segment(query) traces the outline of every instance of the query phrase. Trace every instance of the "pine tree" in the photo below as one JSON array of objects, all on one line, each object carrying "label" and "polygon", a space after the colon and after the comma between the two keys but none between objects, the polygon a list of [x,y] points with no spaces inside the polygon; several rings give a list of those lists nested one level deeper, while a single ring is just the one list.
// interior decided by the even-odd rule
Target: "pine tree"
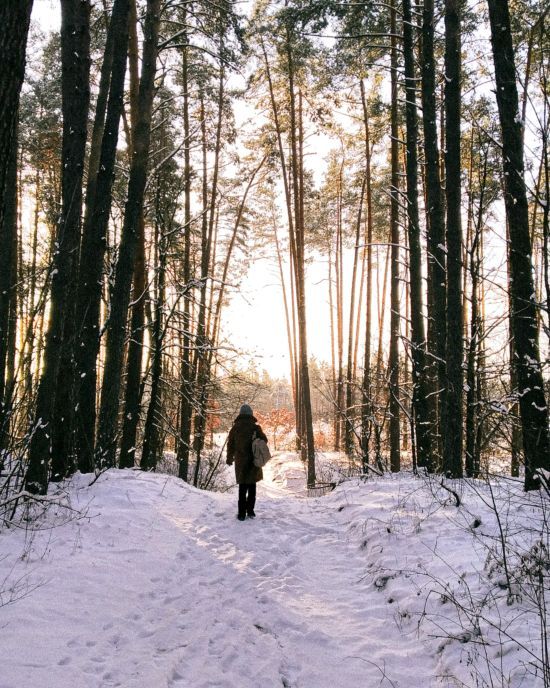
[{"label": "pine tree", "polygon": [[[63,115],[62,178],[62,208],[56,232],[51,287],[50,317],[47,331],[43,373],[39,385],[35,418],[30,434],[29,463],[26,479],[27,489],[42,493],[46,491],[52,442],[71,426],[72,398],[69,388],[72,377],[71,364],[72,329],[74,313],[74,295],[80,240],[80,226],[82,206],[82,187],[89,101],[89,75],[90,63],[89,38],[90,4],[79,0],[63,0],[62,5],[61,45],[62,49],[62,107]],[[52,477],[58,480],[64,478],[69,468],[69,456],[58,453],[54,455],[55,463],[52,467]],[[61,370],[62,359],[68,369]],[[66,415],[56,416],[56,410]],[[68,453],[68,445],[62,448]]]},{"label": "pine tree", "polygon": [[98,431],[94,453],[96,466],[113,467],[116,462],[117,433],[120,383],[122,375],[123,352],[126,330],[126,316],[128,308],[135,256],[139,235],[139,226],[145,189],[151,132],[151,126],[160,21],[160,0],[148,0],[144,29],[143,67],[140,80],[138,116],[136,126],[124,218],[107,328],[106,357],[100,407]]},{"label": "pine tree", "polygon": [[510,270],[511,314],[515,357],[513,363],[516,369],[525,464],[525,490],[536,489],[540,484],[535,472],[540,468],[550,471],[550,442],[548,424],[548,411],[540,362],[535,294],[531,259],[532,251],[529,229],[528,208],[524,177],[522,121],[519,112],[513,44],[512,40],[508,0],[488,0],[491,31],[491,40],[495,71],[496,93],[502,136],[502,153],[504,177],[505,205],[510,236],[509,255]]},{"label": "pine tree", "polygon": [[14,213],[17,152],[17,129],[20,95],[25,69],[25,55],[33,0],[7,0],[0,4],[0,63],[3,67],[0,71],[0,244],[3,248],[0,252],[0,432],[4,427],[4,392],[9,333],[9,316],[14,278],[12,274],[14,238]]},{"label": "pine tree", "polygon": [[425,350],[426,344],[423,307],[422,269],[420,239],[420,228],[418,204],[418,164],[417,149],[418,129],[416,99],[416,87],[412,17],[410,0],[403,0],[403,44],[405,64],[406,122],[406,167],[407,189],[407,227],[409,247],[409,265],[411,309],[411,341],[413,386],[412,407],[418,466],[425,466],[430,471],[432,467],[432,457],[430,425],[428,413],[428,395],[427,372]]},{"label": "pine tree", "polygon": [[436,81],[436,68],[434,50],[434,0],[424,0],[422,16],[422,61],[421,82],[422,114],[424,142],[426,199],[426,212],[428,244],[428,342],[430,375],[432,384],[431,395],[431,417],[432,451],[438,462],[441,466],[442,422],[441,416],[445,403],[442,392],[445,388],[446,324],[445,316],[446,288],[445,215],[440,176],[440,161],[437,126]]},{"label": "pine tree", "polygon": [[95,117],[89,165],[88,184],[86,195],[86,211],[83,228],[77,304],[77,328],[75,340],[76,380],[76,446],[80,471],[91,471],[94,467],[94,446],[96,419],[97,372],[96,367],[99,350],[100,322],[100,312],[103,278],[103,262],[106,249],[119,127],[122,112],[128,47],[129,0],[114,0],[108,31]]},{"label": "pine tree", "polygon": [[445,180],[447,217],[446,221],[447,271],[446,342],[446,362],[445,423],[443,469],[446,474],[452,477],[462,477],[463,423],[463,337],[462,276],[461,172],[460,132],[461,110],[461,0],[445,0]]}]

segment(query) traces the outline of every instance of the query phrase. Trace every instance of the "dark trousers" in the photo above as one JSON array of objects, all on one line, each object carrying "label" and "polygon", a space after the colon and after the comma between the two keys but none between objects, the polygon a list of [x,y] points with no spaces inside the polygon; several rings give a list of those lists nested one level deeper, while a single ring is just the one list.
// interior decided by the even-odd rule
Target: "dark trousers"
[{"label": "dark trousers", "polygon": [[238,513],[239,516],[243,516],[253,513],[256,499],[256,482],[251,484],[239,484]]}]

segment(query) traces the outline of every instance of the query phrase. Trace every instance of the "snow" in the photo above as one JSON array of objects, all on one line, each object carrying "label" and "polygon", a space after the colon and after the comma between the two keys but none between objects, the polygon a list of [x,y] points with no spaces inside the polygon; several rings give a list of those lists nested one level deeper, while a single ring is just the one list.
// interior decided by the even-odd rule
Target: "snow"
[{"label": "snow", "polygon": [[[407,475],[347,480],[326,497],[306,498],[304,470],[295,454],[277,454],[264,470],[266,480],[259,486],[255,520],[236,521],[236,490],[226,493],[201,492],[171,476],[113,469],[98,477],[78,474],[64,487],[59,508],[51,507],[36,529],[12,528],[0,531],[0,597],[4,662],[0,670],[0,688],[43,685],[58,688],[282,688],[343,688],[473,686],[476,670],[496,686],[543,686],[532,666],[540,646],[539,620],[513,585],[519,542],[526,552],[540,536],[534,524],[543,521],[540,495],[524,495],[519,484],[510,481],[490,487],[477,482],[448,484],[463,499],[460,508],[436,481]],[[500,564],[498,526],[492,504],[498,505],[510,544],[508,579]],[[492,626],[499,619],[512,641]],[[477,616],[467,613],[478,599]]]}]

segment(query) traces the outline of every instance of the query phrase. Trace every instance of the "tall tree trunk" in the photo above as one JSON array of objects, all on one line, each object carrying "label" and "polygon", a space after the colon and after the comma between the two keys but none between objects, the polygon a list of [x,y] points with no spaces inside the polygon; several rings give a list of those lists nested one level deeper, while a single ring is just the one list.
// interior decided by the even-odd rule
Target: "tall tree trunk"
[{"label": "tall tree trunk", "polygon": [[[315,459],[307,351],[307,343],[304,284],[304,257],[302,240],[303,220],[300,216],[300,200],[292,198],[287,171],[279,114],[265,46],[262,41],[262,46],[270,95],[284,188],[288,221],[291,264],[291,277],[294,276],[294,285],[293,294],[296,300],[295,306],[297,325],[297,341],[295,345],[297,370],[296,374],[297,406],[297,430],[298,440],[307,454],[307,484],[315,484]],[[292,158],[289,173],[293,181],[293,190],[295,194],[299,190],[296,136],[296,122],[293,63],[289,36],[287,32],[287,51],[289,75],[289,86],[291,125],[291,150]]]},{"label": "tall tree trunk", "polygon": [[[13,414],[15,397],[16,377],[17,334],[18,316],[18,303],[22,298],[22,291],[15,286],[11,291],[8,330],[8,341],[6,365],[5,401],[8,418]],[[21,174],[19,174],[15,186],[15,217],[12,250],[12,278],[15,284],[20,280],[23,273],[22,266],[22,257],[20,235],[21,220],[20,213],[22,198],[19,192],[21,185]]]},{"label": "tall tree trunk", "polygon": [[481,463],[485,425],[481,404],[486,396],[486,352],[485,348],[486,322],[485,294],[483,269],[484,261],[484,240],[483,231],[480,231],[479,242],[477,248],[476,255],[478,278],[478,322],[476,330],[477,342],[477,348],[475,362],[475,373],[476,399],[478,404],[476,424],[476,433],[473,451],[473,463],[475,475],[479,475],[481,468]]},{"label": "tall tree trunk", "polygon": [[151,131],[151,125],[160,18],[160,0],[148,0],[144,29],[143,63],[140,84],[138,117],[131,163],[127,198],[114,285],[112,293],[110,314],[107,326],[106,356],[101,399],[97,441],[95,449],[96,466],[115,466],[120,382],[121,378],[127,315],[135,256],[139,238],[139,222],[142,211],[145,190]]},{"label": "tall tree trunk", "polygon": [[400,375],[399,352],[400,308],[400,264],[399,191],[400,182],[399,167],[399,156],[398,143],[399,139],[398,120],[398,94],[396,18],[395,0],[392,0],[391,13],[391,42],[392,46],[391,57],[391,169],[390,214],[391,242],[391,276],[390,297],[391,309],[390,324],[389,367],[389,388],[390,398],[389,402],[390,462],[391,472],[398,472],[400,468],[400,438],[401,434],[400,423]]},{"label": "tall tree trunk", "polygon": [[123,425],[119,463],[119,468],[129,468],[135,466],[135,456],[137,440],[137,431],[140,415],[142,356],[145,325],[145,303],[146,281],[145,248],[145,225],[143,213],[139,220],[138,235],[138,243],[134,268],[132,295],[132,311],[130,327],[130,339],[128,347],[126,383],[124,402]]},{"label": "tall tree trunk", "polygon": [[165,228],[157,225],[158,258],[157,281],[157,291],[155,303],[155,316],[152,336],[153,344],[150,399],[145,422],[144,431],[142,453],[140,466],[142,470],[155,470],[159,458],[162,454],[160,443],[160,435],[159,428],[161,404],[161,385],[163,342],[163,313],[165,298],[165,278],[167,250],[166,245]]},{"label": "tall tree trunk", "polygon": [[[294,195],[294,205],[296,225],[296,246],[297,260],[296,283],[300,374],[301,408],[303,412],[301,448],[307,467],[307,485],[314,485],[316,480],[314,439],[310,388],[307,337],[305,281],[305,234],[303,196],[303,161],[302,148],[303,144],[302,119],[302,93],[298,92],[298,118],[296,114],[293,57],[289,42],[287,43],[287,51],[289,59],[290,124],[291,128],[292,171]],[[295,133],[298,132],[298,141]]]},{"label": "tall tree trunk", "polygon": [[[332,236],[329,236],[328,247],[328,271],[329,309],[331,357],[331,382],[330,394],[332,405],[333,448],[334,451],[339,451],[339,413],[337,400],[338,396],[338,388],[336,368],[336,338],[335,315],[335,300],[337,303],[337,285],[332,286],[334,282],[333,275],[333,261]],[[335,258],[334,263],[334,272],[338,273],[337,263]]]},{"label": "tall tree trunk", "polygon": [[[5,290],[0,293],[0,309],[2,313],[1,318],[3,322],[0,339],[0,450],[7,448],[7,441],[12,410],[12,401],[13,383],[10,384],[10,369],[14,361],[13,318],[14,314],[13,310],[17,294],[17,210],[18,204],[17,195],[18,183],[17,174],[18,154],[17,135],[11,148],[7,176],[7,181],[3,201],[3,225],[1,229],[2,246],[0,263],[5,267],[7,275],[3,275],[0,280]],[[9,259],[9,265],[3,263]]]},{"label": "tall tree trunk", "polygon": [[287,335],[287,339],[289,351],[290,375],[293,397],[293,402],[295,413],[297,408],[297,403],[295,370],[295,359],[294,340],[292,334],[292,329],[289,302],[283,268],[282,255],[277,232],[276,219],[273,214],[273,225],[278,265],[282,291]]},{"label": "tall tree trunk", "polygon": [[199,301],[192,372],[194,398],[193,437],[193,448],[195,452],[195,462],[193,480],[193,485],[197,488],[199,479],[201,462],[203,409],[205,405],[204,372],[204,364],[205,350],[209,346],[206,337],[206,294],[210,263],[209,257],[211,246],[209,239],[209,212],[208,175],[207,136],[205,102],[205,94],[202,88],[199,92],[202,163],[202,204],[200,266],[200,296]]},{"label": "tall tree trunk", "polygon": [[[545,202],[542,209],[543,214],[542,221],[542,270],[546,301],[547,333],[548,338],[550,341],[550,199],[550,162],[549,143],[548,136],[550,127],[549,114],[550,101],[545,97],[542,132],[541,136],[542,142],[542,155],[541,166],[544,178],[544,194]],[[546,65],[541,65],[542,75],[542,82],[545,92],[548,92],[548,84],[546,72]]]},{"label": "tall tree trunk", "polygon": [[27,310],[27,325],[22,351],[24,351],[23,371],[24,383],[24,396],[30,398],[32,393],[33,385],[33,367],[35,343],[37,336],[34,326],[36,296],[38,231],[40,215],[39,210],[39,199],[41,184],[41,173],[37,166],[35,173],[34,195],[35,199],[33,225],[31,244],[31,258],[29,284],[29,292]]},{"label": "tall tree trunk", "polygon": [[344,398],[343,350],[343,294],[344,290],[343,277],[343,261],[342,192],[341,187],[342,183],[340,171],[336,195],[335,269],[336,275],[336,318],[337,350],[337,389],[336,402],[337,418],[335,442],[335,450],[338,451],[342,450],[343,428],[345,419]]},{"label": "tall tree trunk", "polygon": [[[191,245],[192,241],[191,218],[191,165],[190,152],[191,148],[190,133],[189,108],[190,99],[189,94],[190,85],[189,78],[189,47],[187,43],[187,37],[184,33],[182,53],[183,126],[184,136],[184,167],[183,171],[184,193],[184,251],[182,275],[184,284],[183,305],[183,329],[180,380],[180,401],[179,430],[177,450],[178,472],[180,478],[187,482],[188,478],[191,428],[192,400],[191,333],[191,292],[190,288],[191,274]],[[182,17],[183,23],[186,24],[186,6],[184,4]]]},{"label": "tall tree trunk", "polygon": [[479,454],[477,445],[479,418],[480,389],[478,384],[481,342],[481,326],[482,316],[479,304],[480,262],[480,247],[482,239],[485,194],[487,178],[487,151],[484,152],[483,167],[480,173],[480,198],[471,246],[469,250],[469,269],[471,280],[471,299],[470,338],[467,355],[466,425],[465,469],[467,477],[477,478],[479,474]]},{"label": "tall tree trunk", "polygon": [[1,232],[2,241],[7,242],[2,245],[2,261],[9,259],[11,264],[5,266],[7,275],[3,275],[2,285],[6,287],[6,291],[0,295],[0,309],[5,311],[1,317],[4,324],[0,339],[0,450],[6,449],[13,406],[15,347],[16,342],[14,336],[16,329],[17,313],[16,309],[17,301],[17,259],[18,193],[17,164],[18,160],[16,135],[10,154],[11,158],[7,178],[8,182],[4,196],[4,206],[3,226]]},{"label": "tall tree trunk", "polygon": [[[306,444],[307,450],[302,449],[302,456],[306,458],[307,474],[307,485],[315,485],[315,448],[313,432],[313,415],[311,405],[311,390],[309,378],[309,368],[307,340],[305,271],[305,234],[304,211],[304,157],[303,152],[304,140],[302,106],[302,91],[298,92],[298,132],[299,138],[297,151],[299,158],[292,157],[299,163],[299,186],[299,202],[296,215],[298,219],[297,228],[298,271],[296,277],[296,291],[298,298],[298,333],[300,344],[300,382],[302,397],[303,420],[302,431]],[[293,98],[294,86],[291,80],[290,84],[291,100],[291,121],[293,118]],[[290,65],[290,75],[293,71],[294,66]]]},{"label": "tall tree trunk", "polygon": [[209,196],[207,189],[206,143],[206,125],[204,109],[202,115],[203,157],[204,161],[203,180],[203,215],[201,245],[201,286],[199,312],[197,326],[197,343],[194,366],[197,371],[198,402],[195,413],[194,424],[194,447],[196,455],[195,472],[193,484],[197,487],[198,481],[202,449],[204,445],[205,437],[209,380],[210,376],[209,363],[212,344],[209,339],[206,323],[207,315],[207,290],[210,273],[211,259],[218,190],[218,181],[221,149],[222,145],[221,137],[222,133],[225,71],[222,63],[220,67],[217,104],[217,120],[211,192]]},{"label": "tall tree trunk", "polygon": [[[379,270],[377,270],[377,289],[378,311],[378,338],[377,347],[376,370],[375,378],[381,385],[382,377],[382,369],[384,357],[384,348],[383,343],[386,312],[387,286],[389,268],[391,252],[391,228],[390,226],[389,241],[385,253],[384,264],[384,268],[382,280],[382,285],[380,288],[380,277]],[[377,265],[379,265],[380,256],[380,252],[377,250]]]},{"label": "tall tree trunk", "polygon": [[360,271],[360,280],[358,294],[358,305],[356,311],[356,319],[353,349],[353,360],[352,375],[353,379],[357,379],[357,372],[359,348],[359,342],[362,318],[362,305],[365,299],[365,284],[367,255],[367,247],[364,245],[362,253]]},{"label": "tall tree trunk", "polygon": [[[68,189],[63,183],[63,205],[66,197],[68,207],[67,216],[62,220],[67,240],[70,226],[71,241],[67,245],[71,262],[66,291],[63,330],[63,344],[61,349],[52,426],[52,479],[59,480],[74,471],[73,447],[74,409],[74,357],[76,302],[78,277],[82,210],[82,188],[90,95],[90,3],[77,0],[62,0],[62,64],[70,64],[70,71],[63,92],[63,99],[68,101],[68,128],[64,117],[64,133],[73,152],[68,155],[74,157],[77,174],[68,181]],[[65,163],[63,173],[68,168]]]},{"label": "tall tree trunk", "polygon": [[77,301],[78,318],[75,345],[76,378],[77,384],[76,394],[78,410],[76,414],[75,440],[79,467],[82,472],[90,472],[94,466],[94,441],[96,421],[96,366],[100,342],[100,310],[103,280],[103,264],[106,248],[120,119],[122,111],[127,58],[129,15],[129,0],[115,0],[109,25],[92,137],[86,198],[86,210],[83,228]]},{"label": "tall tree trunk", "polygon": [[513,339],[511,316],[512,310],[510,297],[509,347],[510,369],[510,394],[514,400],[509,410],[511,425],[511,436],[510,449],[511,453],[510,472],[511,476],[515,477],[519,477],[520,472],[522,440],[521,436],[519,407],[517,390],[518,386],[517,380],[516,355]]},{"label": "tall tree trunk", "polygon": [[426,186],[426,212],[428,235],[428,279],[431,298],[428,316],[428,347],[430,358],[429,366],[432,383],[431,425],[432,441],[432,451],[438,465],[441,466],[442,435],[441,430],[442,421],[441,414],[444,407],[445,372],[446,340],[445,312],[446,298],[446,263],[444,206],[440,176],[440,161],[437,126],[436,85],[436,70],[434,52],[434,0],[425,0],[423,5],[422,42],[422,77],[421,84]]},{"label": "tall tree trunk", "polygon": [[[72,373],[71,354],[74,318],[74,296],[80,238],[80,229],[82,206],[82,186],[90,90],[89,82],[90,60],[90,2],[78,0],[63,0],[61,33],[63,138],[62,149],[62,208],[57,230],[51,286],[50,314],[46,340],[44,367],[39,384],[35,417],[31,433],[28,470],[26,481],[27,489],[42,493],[46,491],[50,457],[53,441],[57,452],[53,454],[52,479],[63,479],[69,468],[69,442],[62,439],[64,433],[70,434],[73,401],[71,391]],[[61,370],[61,362],[68,366],[68,370]]]},{"label": "tall tree trunk", "polygon": [[349,310],[347,363],[346,366],[346,406],[345,429],[345,452],[350,457],[352,456],[354,447],[354,427],[355,423],[354,418],[355,414],[354,409],[354,388],[355,384],[354,375],[353,357],[354,345],[354,326],[356,322],[355,311],[357,273],[359,262],[362,214],[366,183],[366,177],[363,177],[357,213],[355,239],[354,254],[351,283],[351,290]]},{"label": "tall tree trunk", "polygon": [[447,246],[447,299],[446,322],[446,371],[447,379],[443,468],[446,474],[452,477],[462,477],[463,423],[463,335],[462,278],[461,174],[460,131],[461,104],[461,42],[460,15],[461,0],[445,0],[445,165],[447,220],[446,226]]},{"label": "tall tree trunk", "polygon": [[[134,466],[137,440],[137,431],[140,414],[142,357],[144,336],[145,316],[146,267],[145,246],[145,223],[142,211],[139,221],[138,236],[138,244],[134,269],[132,293],[132,310],[127,358],[122,437],[121,441],[119,463],[119,468],[129,468]],[[138,118],[139,78],[139,53],[137,31],[137,15],[136,0],[131,0],[130,9],[129,44],[130,101],[131,109],[131,136],[134,137]]]},{"label": "tall tree trunk", "polygon": [[540,482],[535,474],[538,468],[550,470],[550,442],[548,426],[548,408],[545,396],[538,344],[538,334],[532,265],[532,249],[529,234],[528,208],[524,177],[522,122],[519,116],[518,97],[509,10],[507,0],[488,0],[492,47],[495,71],[497,102],[502,133],[502,148],[506,212],[510,235],[509,255],[512,311],[511,317],[515,351],[514,365],[516,369],[525,462],[525,490],[537,489]]},{"label": "tall tree trunk", "polygon": [[13,246],[14,216],[13,212],[17,173],[17,131],[20,93],[24,77],[26,49],[33,0],[6,0],[0,4],[0,63],[3,67],[0,71],[0,245],[2,249],[0,253],[0,433],[6,424],[4,416],[4,391],[9,334],[9,322],[11,295],[14,282],[12,271],[13,259],[12,252]]},{"label": "tall tree trunk", "polygon": [[412,370],[413,387],[412,406],[418,465],[432,470],[432,457],[428,400],[429,390],[427,376],[425,348],[426,344],[423,307],[422,270],[418,200],[418,168],[417,149],[418,129],[416,99],[416,86],[414,56],[414,43],[410,0],[403,0],[403,44],[405,64],[406,116],[406,167],[407,189],[407,221],[409,252]]},{"label": "tall tree trunk", "polygon": [[363,471],[366,472],[370,461],[369,452],[370,435],[373,422],[373,411],[371,369],[372,302],[372,259],[373,227],[371,169],[371,149],[367,101],[363,81],[360,82],[363,119],[365,155],[365,173],[367,208],[366,257],[366,303],[365,326],[365,340],[362,394],[361,448],[363,466]]}]

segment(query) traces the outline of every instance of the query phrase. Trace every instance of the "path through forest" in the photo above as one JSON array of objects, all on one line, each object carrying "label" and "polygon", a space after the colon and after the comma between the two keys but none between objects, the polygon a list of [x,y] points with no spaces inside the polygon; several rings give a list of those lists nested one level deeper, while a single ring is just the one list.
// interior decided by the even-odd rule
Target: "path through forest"
[{"label": "path through forest", "polygon": [[87,516],[36,534],[25,544],[22,532],[17,541],[27,551],[25,563],[12,559],[11,582],[26,574],[12,594],[25,596],[2,610],[4,653],[11,660],[0,671],[0,688],[41,685],[53,688],[123,687],[128,688],[289,688],[373,688],[377,686],[430,686],[434,663],[413,632],[401,633],[395,621],[394,610],[369,577],[366,550],[348,536],[345,490],[337,498],[307,499],[293,494],[283,455],[275,459],[259,492],[256,519],[238,523],[235,517],[235,494],[203,493],[166,476],[114,470],[88,488],[89,476],[79,476],[81,490],[72,490],[72,506],[85,511]]}]

